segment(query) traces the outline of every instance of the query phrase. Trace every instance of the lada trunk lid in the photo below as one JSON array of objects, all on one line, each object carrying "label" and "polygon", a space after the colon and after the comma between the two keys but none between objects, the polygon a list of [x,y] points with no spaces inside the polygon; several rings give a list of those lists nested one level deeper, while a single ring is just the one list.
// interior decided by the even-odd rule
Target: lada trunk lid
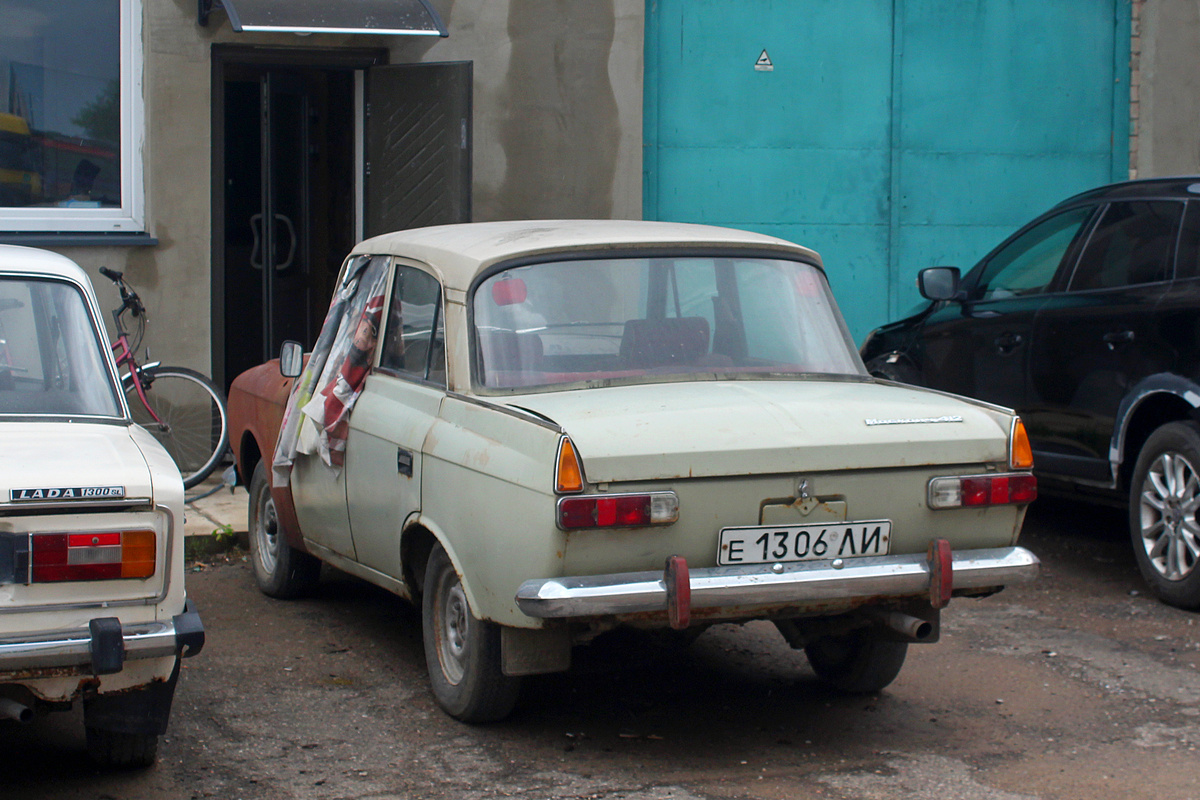
[{"label": "lada trunk lid", "polygon": [[[78,607],[82,604],[139,602],[159,597],[165,591],[172,536],[183,532],[171,530],[171,515],[155,508],[151,468],[128,423],[44,422],[33,424],[4,422],[5,468],[0,469],[0,613],[11,614],[24,609],[33,612],[60,606]],[[64,547],[63,563],[106,562],[128,550],[130,540],[119,538],[131,531],[141,532],[141,560],[154,562],[132,577],[74,579],[39,579],[29,565],[39,563],[32,554],[40,547]],[[53,544],[43,536],[69,538]],[[86,625],[87,609],[77,612]],[[7,625],[11,628],[16,622],[10,617]],[[170,487],[172,498],[177,487]]]}]

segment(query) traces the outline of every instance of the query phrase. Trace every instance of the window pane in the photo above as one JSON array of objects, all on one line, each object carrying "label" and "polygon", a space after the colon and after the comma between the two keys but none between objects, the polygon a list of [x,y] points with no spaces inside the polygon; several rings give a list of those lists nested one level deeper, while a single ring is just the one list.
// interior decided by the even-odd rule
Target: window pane
[{"label": "window pane", "polygon": [[72,286],[60,282],[4,278],[0,283],[0,414],[78,414],[118,416],[119,407],[112,378],[105,364],[102,348],[80,292]]},{"label": "window pane", "polygon": [[538,264],[500,272],[481,283],[473,297],[476,381],[487,387],[547,386],[599,381],[707,380],[719,376],[794,376],[820,374],[859,375],[863,372],[820,271],[806,263],[752,258],[690,257],[603,259]]},{"label": "window pane", "polygon": [[120,0],[0,0],[0,152],[0,207],[108,208],[121,206],[120,138]]},{"label": "window pane", "polygon": [[[440,290],[436,279],[426,273],[411,267],[399,266],[396,273],[384,347],[380,363],[381,367],[406,373],[422,379],[428,376],[440,382],[445,380],[444,347],[440,334],[434,344],[435,355],[440,362],[428,372],[431,343],[435,337],[433,329],[438,312]],[[441,330],[440,320],[436,320],[439,334]]]},{"label": "window pane", "polygon": [[1064,256],[1085,222],[1095,209],[1086,207],[1068,211],[1044,221],[1022,235],[999,252],[989,261],[972,293],[972,298],[983,300],[1041,293],[1046,290],[1056,273]]},{"label": "window pane", "polygon": [[1184,203],[1166,201],[1112,203],[1108,206],[1100,223],[1091,237],[1077,265],[1070,286],[1071,291],[1120,287],[1161,281],[1169,278],[1176,232]]}]

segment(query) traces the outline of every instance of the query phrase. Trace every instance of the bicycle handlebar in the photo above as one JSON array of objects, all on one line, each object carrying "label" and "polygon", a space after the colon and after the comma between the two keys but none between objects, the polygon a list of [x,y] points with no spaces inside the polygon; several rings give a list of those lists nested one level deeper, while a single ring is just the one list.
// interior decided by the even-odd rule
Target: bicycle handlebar
[{"label": "bicycle handlebar", "polygon": [[123,280],[123,273],[100,266],[99,272],[117,285],[123,302],[120,307],[111,312],[118,331],[124,333],[120,318],[126,310],[130,310],[133,317],[137,318],[145,314],[145,308],[136,292]]}]

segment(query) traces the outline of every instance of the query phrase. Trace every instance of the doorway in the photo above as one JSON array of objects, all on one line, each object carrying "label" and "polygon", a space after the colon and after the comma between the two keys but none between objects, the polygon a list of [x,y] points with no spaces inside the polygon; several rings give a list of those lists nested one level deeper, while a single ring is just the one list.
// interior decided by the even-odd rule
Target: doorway
[{"label": "doorway", "polygon": [[213,215],[213,375],[226,389],[236,375],[277,355],[282,342],[291,338],[311,348],[322,324],[341,262],[362,235],[470,219],[470,111],[471,71],[469,63],[382,66],[385,51],[283,52],[214,48]]}]

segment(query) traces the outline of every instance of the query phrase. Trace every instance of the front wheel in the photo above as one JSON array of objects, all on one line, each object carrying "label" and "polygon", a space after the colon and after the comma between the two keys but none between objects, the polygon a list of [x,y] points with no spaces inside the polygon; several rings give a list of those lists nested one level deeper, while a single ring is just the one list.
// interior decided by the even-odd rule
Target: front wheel
[{"label": "front wheel", "polygon": [[1200,459],[1200,426],[1192,422],[1174,422],[1162,426],[1150,436],[1138,457],[1130,490],[1130,531],[1135,555],[1140,571],[1153,593],[1166,603],[1188,609],[1200,608],[1200,570],[1196,567],[1200,556]]},{"label": "front wheel", "polygon": [[845,635],[824,637],[811,642],[803,648],[811,666],[818,677],[842,691],[856,694],[876,692],[891,684],[899,674],[905,660],[908,646],[906,642],[882,638],[876,630],[865,627],[856,629]]},{"label": "front wheel", "polygon": [[290,599],[309,593],[316,585],[319,579],[321,563],[317,558],[288,544],[286,531],[280,524],[270,489],[267,463],[261,460],[255,468],[249,489],[249,510],[248,519],[250,555],[257,585],[264,594],[280,599]]},{"label": "front wheel", "polygon": [[228,446],[228,414],[223,393],[202,374],[188,368],[160,366],[142,369],[138,374],[145,397],[143,402],[131,375],[124,378],[123,387],[134,421],[148,430],[164,446],[180,470],[186,488],[193,488],[211,474],[224,455]]},{"label": "front wheel", "polygon": [[443,548],[436,544],[427,563],[422,601],[423,636],[425,653],[432,690],[439,705],[450,715],[465,722],[476,723],[496,721],[507,716],[515,706],[520,686],[519,678],[505,676],[501,670],[499,626],[473,616],[460,579]]}]

